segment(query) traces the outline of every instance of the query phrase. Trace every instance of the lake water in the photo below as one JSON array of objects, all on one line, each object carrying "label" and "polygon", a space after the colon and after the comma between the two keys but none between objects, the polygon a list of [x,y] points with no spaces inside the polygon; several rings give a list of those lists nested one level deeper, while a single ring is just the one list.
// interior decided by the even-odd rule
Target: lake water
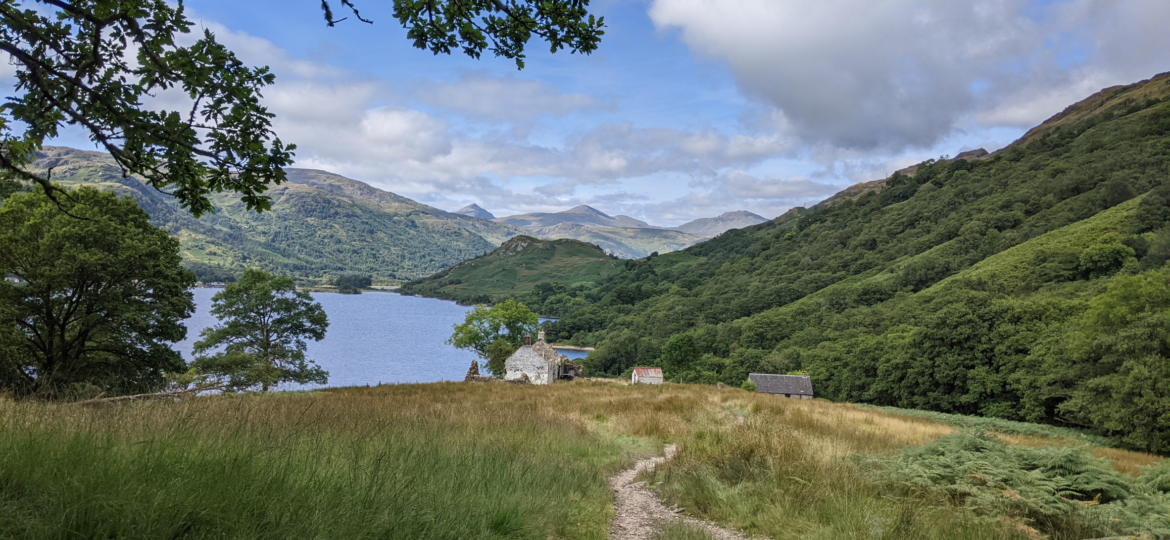
[{"label": "lake water", "polygon": [[[321,342],[309,342],[306,356],[328,371],[330,387],[463,380],[475,353],[454,348],[443,343],[451,334],[453,324],[462,323],[470,307],[460,306],[453,302],[388,293],[369,292],[358,295],[345,295],[333,293],[312,293],[313,298],[322,305],[330,323],[325,337]],[[210,313],[212,296],[221,289],[197,288],[193,290],[197,313],[185,323],[188,329],[188,339],[175,346],[187,361],[192,359],[192,348],[202,330],[217,323]],[[309,388],[294,385],[285,389]]]}]

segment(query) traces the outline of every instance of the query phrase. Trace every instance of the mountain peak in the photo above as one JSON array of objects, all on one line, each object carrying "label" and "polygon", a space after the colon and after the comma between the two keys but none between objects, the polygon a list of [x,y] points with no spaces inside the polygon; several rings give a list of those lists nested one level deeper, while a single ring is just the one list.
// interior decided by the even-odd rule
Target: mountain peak
[{"label": "mountain peak", "polygon": [[737,211],[726,212],[716,217],[697,219],[674,228],[674,230],[681,231],[690,234],[707,237],[713,237],[732,229],[737,229],[759,224],[769,221],[763,217],[748,211],[741,210]]},{"label": "mountain peak", "polygon": [[591,214],[605,218],[610,218],[612,217],[594,208],[587,205],[580,205],[560,213],[566,214]]},{"label": "mountain peak", "polygon": [[490,220],[495,219],[495,216],[475,203],[472,203],[454,212],[453,213],[477,218]]}]

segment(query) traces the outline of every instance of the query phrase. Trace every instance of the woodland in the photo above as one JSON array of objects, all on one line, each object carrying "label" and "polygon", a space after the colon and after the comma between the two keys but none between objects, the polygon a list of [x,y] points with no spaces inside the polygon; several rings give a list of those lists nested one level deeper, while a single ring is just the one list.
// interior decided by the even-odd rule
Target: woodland
[{"label": "woodland", "polygon": [[593,374],[620,375],[639,365],[661,366],[672,381],[741,384],[749,372],[810,373],[820,398],[1081,427],[1140,450],[1170,452],[1170,370],[1167,320],[1170,247],[1170,75],[1129,87],[1109,89],[1072,108],[1009,147],[983,159],[926,161],[912,174],[894,174],[879,191],[726,234],[678,253],[625,262],[621,272],[590,285],[542,284],[517,298],[541,314],[562,317],[547,328],[552,339],[598,349],[585,362]]}]

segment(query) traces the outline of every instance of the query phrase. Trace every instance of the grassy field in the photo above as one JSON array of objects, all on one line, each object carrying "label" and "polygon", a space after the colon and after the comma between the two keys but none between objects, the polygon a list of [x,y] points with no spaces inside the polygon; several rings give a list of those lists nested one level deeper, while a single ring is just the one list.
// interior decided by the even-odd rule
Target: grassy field
[{"label": "grassy field", "polygon": [[[1170,469],[1154,456],[1100,448],[1062,432],[1022,434],[993,425],[966,426],[896,411],[779,397],[700,385],[629,387],[608,382],[578,382],[544,387],[453,383],[342,389],[308,394],[237,395],[95,407],[0,400],[0,538],[607,538],[613,500],[605,479],[639,457],[657,453],[665,441],[680,444],[679,456],[650,475],[662,497],[697,516],[772,538],[1082,539],[1145,530],[1153,537],[1164,533],[1166,501],[1163,490],[1170,488]],[[676,527],[663,530],[660,538],[704,538],[701,532]],[[1051,492],[1055,477],[1066,482]]]}]

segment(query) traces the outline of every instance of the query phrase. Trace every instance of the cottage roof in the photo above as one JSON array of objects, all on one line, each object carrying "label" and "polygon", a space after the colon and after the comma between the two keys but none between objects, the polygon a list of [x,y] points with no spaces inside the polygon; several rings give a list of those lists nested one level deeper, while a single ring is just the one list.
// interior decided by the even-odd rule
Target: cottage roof
[{"label": "cottage roof", "polygon": [[655,377],[662,378],[663,374],[662,369],[657,367],[634,367],[634,373],[638,378],[647,377]]},{"label": "cottage roof", "polygon": [[777,394],[814,396],[810,377],[806,376],[750,373],[748,378],[755,383],[759,392]]},{"label": "cottage roof", "polygon": [[544,340],[542,334],[541,339],[529,347],[547,361],[552,362],[562,362],[561,356],[557,353],[555,349]]},{"label": "cottage roof", "polygon": [[518,361],[549,361],[545,357],[536,351],[534,349],[531,345],[524,345],[518,349],[508,358],[507,362]]}]

